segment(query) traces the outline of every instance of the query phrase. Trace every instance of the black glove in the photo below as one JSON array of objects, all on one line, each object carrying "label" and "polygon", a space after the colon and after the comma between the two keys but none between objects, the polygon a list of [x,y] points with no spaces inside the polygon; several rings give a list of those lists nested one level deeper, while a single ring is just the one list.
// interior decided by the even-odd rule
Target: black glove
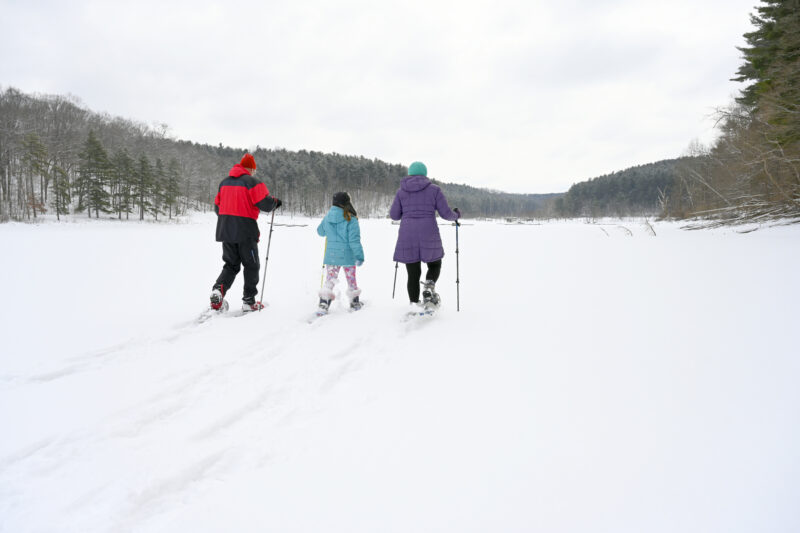
[{"label": "black glove", "polygon": [[273,200],[275,204],[274,209],[280,208],[282,206],[282,202],[279,198],[273,197]]},{"label": "black glove", "polygon": [[454,208],[453,211],[457,214],[458,214],[460,218],[461,214],[461,213],[459,209],[458,208]]}]

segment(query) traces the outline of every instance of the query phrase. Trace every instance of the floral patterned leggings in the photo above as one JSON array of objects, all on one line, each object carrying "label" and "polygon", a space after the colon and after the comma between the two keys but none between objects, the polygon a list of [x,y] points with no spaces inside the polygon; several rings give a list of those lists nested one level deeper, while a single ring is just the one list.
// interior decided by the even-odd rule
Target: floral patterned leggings
[{"label": "floral patterned leggings", "polygon": [[345,274],[350,291],[357,292],[358,288],[356,280],[356,266],[351,266],[343,267],[336,265],[326,265],[326,275],[325,288],[332,290],[337,282],[340,269],[344,268]]}]

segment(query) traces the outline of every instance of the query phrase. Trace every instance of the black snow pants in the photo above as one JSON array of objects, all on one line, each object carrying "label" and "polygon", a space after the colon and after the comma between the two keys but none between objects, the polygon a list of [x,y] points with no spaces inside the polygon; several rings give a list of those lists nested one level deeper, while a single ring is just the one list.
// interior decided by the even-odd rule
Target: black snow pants
[{"label": "black snow pants", "polygon": [[258,252],[257,241],[243,243],[227,242],[222,242],[224,266],[214,286],[215,289],[220,289],[224,297],[243,265],[244,269],[243,276],[244,280],[243,301],[252,304],[258,291],[257,287],[259,279],[259,270],[260,266]]}]

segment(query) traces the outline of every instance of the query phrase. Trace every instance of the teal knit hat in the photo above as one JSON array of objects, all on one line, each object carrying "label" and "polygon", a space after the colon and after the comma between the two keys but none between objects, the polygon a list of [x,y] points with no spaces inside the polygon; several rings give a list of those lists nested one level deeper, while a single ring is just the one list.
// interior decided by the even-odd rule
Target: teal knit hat
[{"label": "teal knit hat", "polygon": [[418,175],[427,176],[427,169],[425,165],[421,162],[416,161],[418,162],[414,162],[409,166],[408,173],[409,176],[413,176]]}]

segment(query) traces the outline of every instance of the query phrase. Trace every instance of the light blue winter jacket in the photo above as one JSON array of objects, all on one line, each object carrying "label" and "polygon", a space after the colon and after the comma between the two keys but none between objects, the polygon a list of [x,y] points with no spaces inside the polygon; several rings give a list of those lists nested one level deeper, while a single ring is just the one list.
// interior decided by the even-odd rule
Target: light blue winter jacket
[{"label": "light blue winter jacket", "polygon": [[360,229],[357,217],[352,217],[349,222],[344,218],[343,209],[337,206],[332,206],[317,228],[317,234],[327,238],[327,244],[323,263],[327,265],[350,266],[355,265],[357,261],[364,262],[364,253],[360,238]]}]

